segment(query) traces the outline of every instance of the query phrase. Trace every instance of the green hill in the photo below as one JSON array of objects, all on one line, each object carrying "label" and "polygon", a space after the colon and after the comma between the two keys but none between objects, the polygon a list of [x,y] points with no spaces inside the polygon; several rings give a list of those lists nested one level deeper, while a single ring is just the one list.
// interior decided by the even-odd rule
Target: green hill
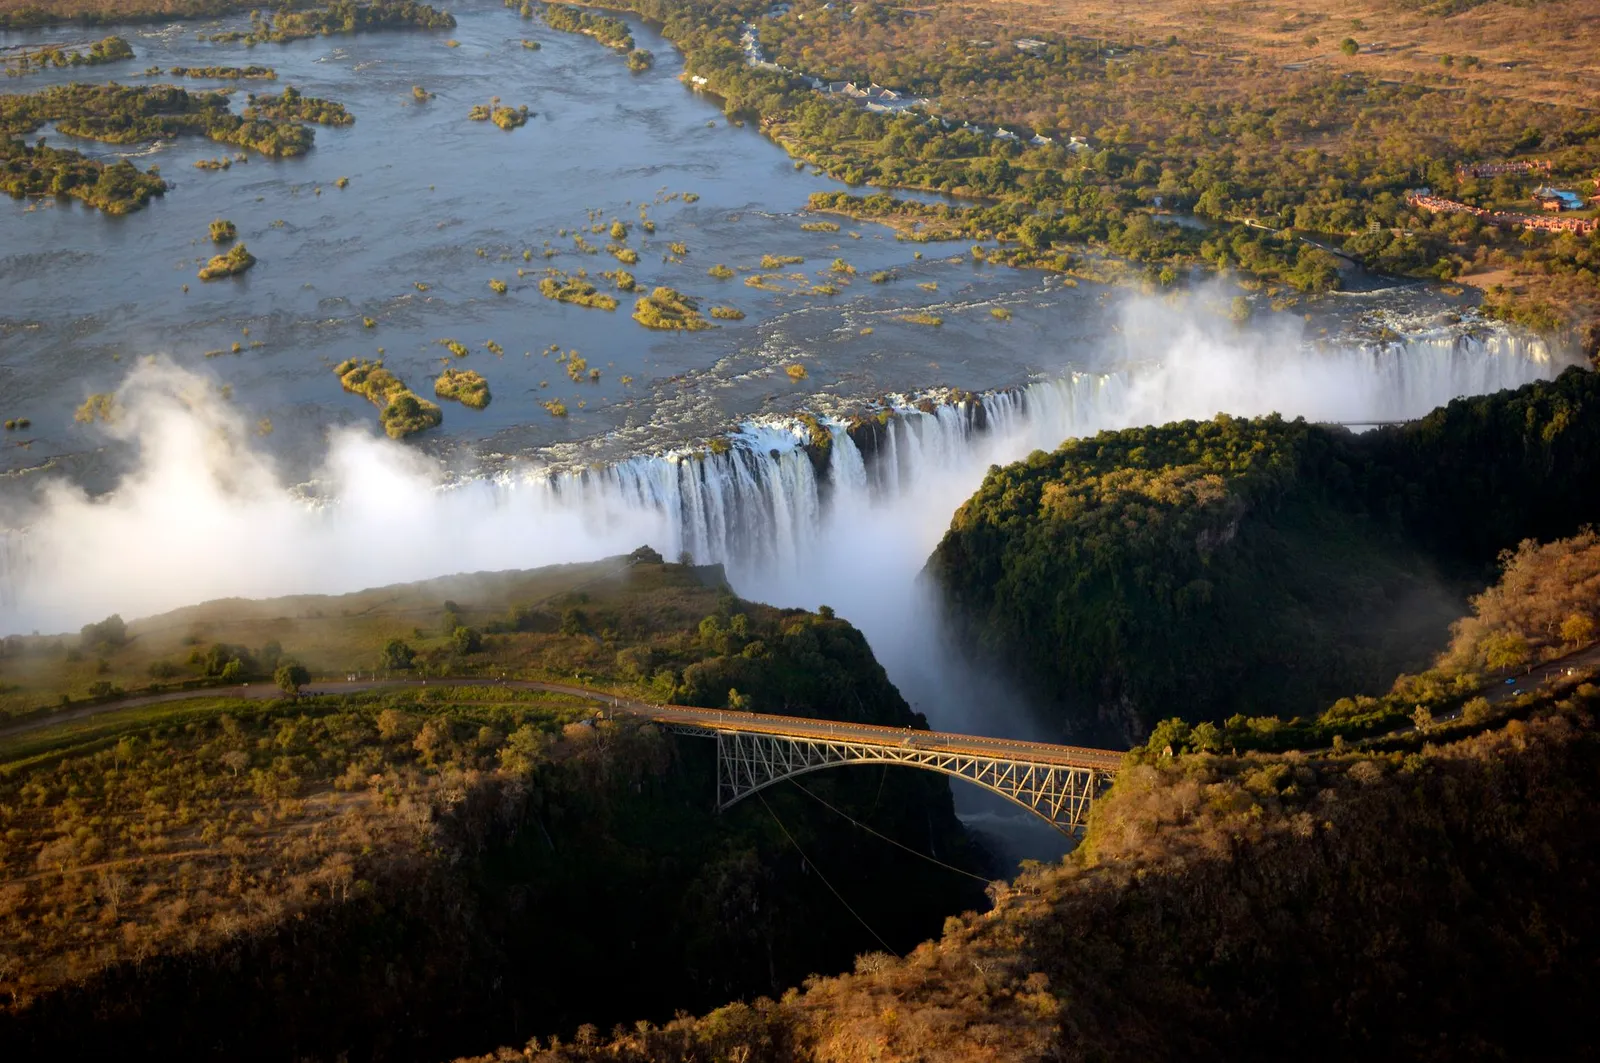
[{"label": "green hill", "polygon": [[1600,517],[1600,499],[1588,488],[1600,482],[1600,376],[1573,369],[1555,381],[1450,404],[1416,423],[1364,435],[1275,418],[1181,423],[1101,434],[990,472],[976,494],[961,507],[927,567],[971,642],[1014,669],[1060,708],[1062,722],[1127,742],[1142,736],[1159,716],[1220,721],[1235,713],[1292,715],[1316,709],[1352,690],[1375,693],[1401,671],[1418,669],[1444,645],[1448,622],[1462,611],[1464,595],[1481,587],[1497,553],[1526,538],[1557,539]]}]

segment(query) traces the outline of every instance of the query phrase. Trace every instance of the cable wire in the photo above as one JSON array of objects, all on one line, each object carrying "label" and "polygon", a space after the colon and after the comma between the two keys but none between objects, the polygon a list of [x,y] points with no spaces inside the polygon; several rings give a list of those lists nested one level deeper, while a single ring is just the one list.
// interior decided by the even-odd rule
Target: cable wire
[{"label": "cable wire", "polygon": [[801,856],[803,860],[816,870],[819,878],[853,917],[882,945],[885,950],[899,958],[900,954],[887,943],[844,898],[831,884],[823,874],[819,866],[807,856],[769,805],[761,792],[757,790],[756,795],[772,817],[791,844]]},{"label": "cable wire", "polygon": [[790,780],[798,789],[859,828],[909,853],[936,865],[986,884],[991,883],[990,879],[947,863],[904,844],[879,832],[837,808],[796,781]]}]

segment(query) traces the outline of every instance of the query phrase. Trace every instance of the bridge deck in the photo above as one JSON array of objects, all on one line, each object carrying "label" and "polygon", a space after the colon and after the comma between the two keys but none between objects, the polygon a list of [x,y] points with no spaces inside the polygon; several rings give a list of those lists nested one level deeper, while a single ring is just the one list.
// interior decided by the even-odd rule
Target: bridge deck
[{"label": "bridge deck", "polygon": [[[476,677],[456,677],[430,680],[366,680],[312,683],[302,688],[306,694],[337,694],[382,689],[469,686],[560,693],[592,701],[613,711],[680,727],[817,740],[836,740],[863,743],[886,749],[943,752],[1113,772],[1120,766],[1122,755],[1114,751],[949,733],[911,730],[874,725],[674,705],[660,705],[568,683]],[[122,697],[114,701],[0,725],[0,735],[40,729],[118,709],[198,698],[227,697],[271,699],[282,695],[273,684],[245,685]]]},{"label": "bridge deck", "polygon": [[667,724],[697,726],[712,730],[801,738],[851,741],[889,748],[956,753],[1056,765],[1114,771],[1121,765],[1122,754],[1112,751],[1034,742],[793,717],[670,705],[656,706],[622,701],[616,709]]}]

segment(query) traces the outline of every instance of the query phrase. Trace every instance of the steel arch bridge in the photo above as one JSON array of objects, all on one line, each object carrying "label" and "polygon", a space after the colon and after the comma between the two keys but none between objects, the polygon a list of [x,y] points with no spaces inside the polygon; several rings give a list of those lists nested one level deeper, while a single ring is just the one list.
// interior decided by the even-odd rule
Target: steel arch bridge
[{"label": "steel arch bridge", "polygon": [[[892,764],[929,770],[965,780],[992,791],[1045,820],[1064,834],[1075,835],[1084,830],[1091,804],[1109,788],[1121,758],[1112,752],[921,731],[905,731],[860,725],[837,725],[838,734],[798,734],[746,729],[731,721],[733,728],[680,722],[666,723],[672,731],[716,739],[718,760],[717,809],[722,810],[776,783],[821,769],[852,764]],[[820,732],[829,725],[797,720]]]}]

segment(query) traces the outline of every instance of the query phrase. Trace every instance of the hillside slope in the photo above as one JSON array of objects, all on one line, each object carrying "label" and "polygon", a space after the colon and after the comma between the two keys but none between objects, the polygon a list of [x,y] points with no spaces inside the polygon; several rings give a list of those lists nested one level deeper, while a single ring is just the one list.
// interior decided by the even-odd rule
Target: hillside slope
[{"label": "hillside slope", "polygon": [[1059,705],[1058,725],[1109,740],[1139,738],[1162,715],[1220,722],[1234,713],[1297,715],[1351,692],[1377,693],[1397,672],[1418,669],[1445,644],[1448,622],[1462,611],[1463,592],[1479,588],[1496,554],[1526,538],[1557,539],[1600,517],[1600,402],[1600,375],[1572,369],[1555,381],[1454,403],[1413,424],[1364,435],[1274,418],[1247,421],[1230,418],[1104,433],[992,472],[961,508],[928,565],[960,630]]},{"label": "hillside slope", "polygon": [[[945,914],[982,902],[981,886],[880,842],[789,786],[715,814],[715,744],[632,722],[593,721],[594,705],[561,696],[518,693],[488,683],[264,702],[207,698],[103,712],[26,731],[0,729],[0,1058],[433,1059],[515,1037],[670,1014],[750,993],[775,993],[815,970],[839,970],[871,939],[830,890],[838,888],[885,939],[902,949],[936,931]],[[898,725],[917,722],[857,632],[841,619],[738,601],[712,570],[661,564],[645,555],[630,566],[609,563],[388,588],[345,598],[216,603],[141,622],[93,625],[79,639],[126,671],[192,639],[201,657],[262,661],[261,641],[282,638],[276,653],[345,668],[375,660],[402,633],[412,658],[392,671],[466,674],[605,675],[617,690],[668,690],[682,702],[724,706],[734,685],[753,708]],[[932,774],[859,770],[810,775],[806,789],[853,818],[922,852],[975,869],[983,865],[955,818],[946,781]],[[0,666],[0,676],[24,671],[31,690],[48,690],[52,666],[72,672],[55,639],[30,640]]]},{"label": "hillside slope", "polygon": [[1563,1058],[1589,1058],[1600,1046],[1588,1012],[1600,984],[1597,885],[1600,881],[1600,742],[1593,728],[1600,688],[1584,686],[1517,711],[1522,718],[1441,745],[1418,740],[1395,752],[1330,756],[1182,756],[1129,767],[1097,809],[1085,846],[1062,866],[1026,871],[987,914],[948,919],[943,935],[903,958],[863,954],[851,975],[809,980],[804,991],[604,1039],[593,1033],[559,1046],[545,1039],[478,1059],[631,1063],[862,1063],[869,1061],[1216,1061],[1263,1058],[1458,1060],[1521,1058],[1532,1041],[1563,1045]]}]

